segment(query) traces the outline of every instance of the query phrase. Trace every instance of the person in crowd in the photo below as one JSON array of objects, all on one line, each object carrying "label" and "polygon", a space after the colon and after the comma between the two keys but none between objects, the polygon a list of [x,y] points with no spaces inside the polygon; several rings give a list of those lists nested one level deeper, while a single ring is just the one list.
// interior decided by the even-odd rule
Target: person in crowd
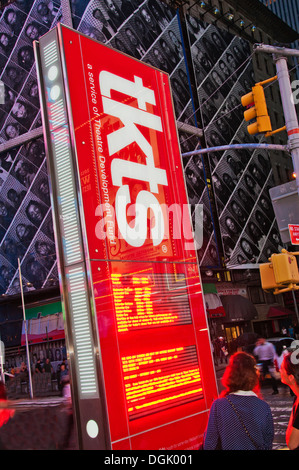
[{"label": "person in crowd", "polygon": [[69,372],[66,367],[66,365],[64,362],[60,364],[59,381],[59,388],[62,394],[62,396],[64,396],[63,393],[64,393],[63,391],[65,387],[65,386],[69,384],[70,380]]},{"label": "person in crowd", "polygon": [[220,364],[222,364],[224,360],[227,364],[228,362],[228,360],[227,355],[228,357],[227,343],[226,339],[223,337],[221,336],[217,338],[217,348],[219,356],[220,362]]},{"label": "person in crowd", "polygon": [[265,338],[259,338],[256,344],[256,346],[253,352],[254,356],[257,357],[258,361],[262,366],[262,376],[264,377],[269,373],[271,377],[271,382],[273,390],[273,395],[279,393],[276,379],[275,374],[274,359],[275,361],[276,353],[275,348],[272,343],[268,342]]},{"label": "person in crowd", "polygon": [[259,397],[259,375],[256,366],[256,359],[251,355],[244,352],[237,352],[232,356],[224,374],[222,381],[225,388],[220,397],[213,401],[210,411],[208,422],[204,435],[203,450],[256,450],[260,449],[267,450],[271,450],[274,436],[274,430],[273,419],[270,406]]},{"label": "person in crowd", "polygon": [[39,359],[38,358],[35,366],[35,372],[38,373],[42,373],[43,371],[41,363],[41,360]]},{"label": "person in crowd", "polygon": [[294,338],[295,335],[295,331],[294,324],[290,324],[288,328],[288,335],[292,338]]},{"label": "person in crowd", "polygon": [[296,352],[289,352],[284,358],[280,369],[281,377],[281,382],[289,386],[295,396],[293,405],[288,425],[286,432],[286,444],[290,450],[298,450],[299,448],[299,381],[299,364]]},{"label": "person in crowd", "polygon": [[60,366],[60,378],[62,382],[67,376],[68,378],[69,374],[69,373],[66,367],[66,365],[63,361]]},{"label": "person in crowd", "polygon": [[46,358],[46,360],[43,365],[43,370],[45,373],[49,373],[52,374],[53,372],[53,368],[49,358]]}]

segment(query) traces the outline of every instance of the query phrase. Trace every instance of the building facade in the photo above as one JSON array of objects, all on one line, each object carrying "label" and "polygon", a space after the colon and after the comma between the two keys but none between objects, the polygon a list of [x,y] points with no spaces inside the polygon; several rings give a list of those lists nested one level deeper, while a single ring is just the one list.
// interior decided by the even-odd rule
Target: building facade
[{"label": "building facade", "polygon": [[[299,31],[299,6],[297,0],[291,0],[287,2],[280,0],[261,0],[263,4],[269,8],[270,10],[287,24],[295,31]],[[291,44],[291,47],[298,49],[299,45],[298,39]],[[296,70],[296,78],[299,78],[298,67]],[[294,62],[298,66],[298,59],[295,58]]]}]

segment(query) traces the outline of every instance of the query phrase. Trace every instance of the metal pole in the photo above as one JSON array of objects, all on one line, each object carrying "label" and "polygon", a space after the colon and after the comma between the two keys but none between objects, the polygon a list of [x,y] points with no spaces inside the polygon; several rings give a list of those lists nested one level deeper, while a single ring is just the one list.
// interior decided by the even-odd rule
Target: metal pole
[{"label": "metal pole", "polygon": [[293,289],[292,292],[292,293],[294,305],[297,318],[298,326],[299,324],[299,315],[297,303],[295,293]]},{"label": "metal pole", "polygon": [[254,46],[256,51],[259,51],[273,54],[274,61],[276,62],[277,78],[279,86],[281,97],[287,133],[288,135],[288,148],[292,157],[293,165],[296,176],[297,191],[299,194],[299,128],[297,115],[295,105],[292,99],[292,92],[287,61],[287,56],[299,56],[299,50],[281,47],[265,45],[263,44],[257,44]]},{"label": "metal pole", "polygon": [[299,130],[297,114],[294,103],[292,101],[292,91],[286,57],[279,55],[275,55],[274,59],[276,63],[277,74],[281,97],[285,120],[286,128],[288,136],[288,147],[292,157],[293,165],[296,177],[297,190],[299,194]]},{"label": "metal pole", "polygon": [[255,44],[254,46],[254,50],[260,51],[273,54],[278,54],[288,56],[299,56],[299,50],[297,49],[274,46],[262,44]]},{"label": "metal pole", "polygon": [[27,359],[27,363],[29,378],[29,383],[30,397],[32,400],[33,396],[33,389],[32,382],[31,367],[29,351],[29,350],[27,327],[24,297],[23,291],[23,287],[21,269],[20,260],[18,257],[18,262],[19,276],[21,293],[22,305],[23,315],[24,327],[25,331],[26,351]]},{"label": "metal pole", "polygon": [[197,154],[207,153],[212,152],[229,150],[234,149],[262,149],[275,150],[289,152],[288,146],[285,145],[273,144],[257,143],[254,143],[250,144],[238,144],[224,145],[215,147],[211,147],[200,149],[185,153],[182,154],[183,157],[191,156]]},{"label": "metal pole", "polygon": [[1,376],[1,380],[4,384],[5,382],[4,371],[5,353],[5,346],[3,342],[1,340],[1,334],[0,336],[0,360]]},{"label": "metal pole", "polygon": [[3,153],[12,148],[16,147],[43,136],[43,130],[42,126],[35,129],[31,130],[26,133],[20,135],[6,142],[0,144],[0,153]]}]

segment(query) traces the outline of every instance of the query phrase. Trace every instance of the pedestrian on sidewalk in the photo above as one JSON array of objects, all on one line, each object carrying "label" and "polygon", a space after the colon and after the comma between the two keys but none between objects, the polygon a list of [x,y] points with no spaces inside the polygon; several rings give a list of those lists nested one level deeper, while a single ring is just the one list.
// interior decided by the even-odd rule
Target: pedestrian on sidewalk
[{"label": "pedestrian on sidewalk", "polygon": [[255,450],[260,449],[267,450],[271,450],[274,436],[274,431],[273,420],[270,406],[259,397],[259,374],[256,365],[256,359],[251,355],[244,352],[238,352],[231,356],[229,364],[226,369],[222,381],[225,388],[220,397],[213,402],[210,410],[208,422],[204,435],[203,450]]},{"label": "pedestrian on sidewalk", "polygon": [[293,406],[286,433],[286,441],[287,445],[290,450],[299,450],[299,366],[297,356],[293,354],[295,352],[291,352],[284,357],[280,370],[281,376],[281,381],[285,384],[289,386],[295,395]]},{"label": "pedestrian on sidewalk", "polygon": [[224,363],[222,362],[225,361],[227,365],[228,361],[228,357],[227,342],[225,338],[221,336],[217,338],[217,348],[219,352],[219,354],[220,364]]},{"label": "pedestrian on sidewalk", "polygon": [[262,378],[265,378],[268,373],[270,374],[271,378],[271,383],[273,391],[272,395],[278,394],[279,392],[277,384],[276,373],[274,362],[276,356],[276,352],[275,348],[272,343],[268,342],[265,338],[259,338],[254,349],[253,354],[261,365],[262,367]]}]

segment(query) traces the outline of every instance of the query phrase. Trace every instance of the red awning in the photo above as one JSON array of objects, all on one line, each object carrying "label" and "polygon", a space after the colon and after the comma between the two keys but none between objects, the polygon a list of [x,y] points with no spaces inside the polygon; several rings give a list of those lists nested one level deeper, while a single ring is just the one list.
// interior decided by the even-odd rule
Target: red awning
[{"label": "red awning", "polygon": [[291,316],[295,314],[296,313],[284,307],[281,306],[273,307],[274,306],[270,307],[268,312],[267,314],[267,318],[272,318],[286,316]]}]

